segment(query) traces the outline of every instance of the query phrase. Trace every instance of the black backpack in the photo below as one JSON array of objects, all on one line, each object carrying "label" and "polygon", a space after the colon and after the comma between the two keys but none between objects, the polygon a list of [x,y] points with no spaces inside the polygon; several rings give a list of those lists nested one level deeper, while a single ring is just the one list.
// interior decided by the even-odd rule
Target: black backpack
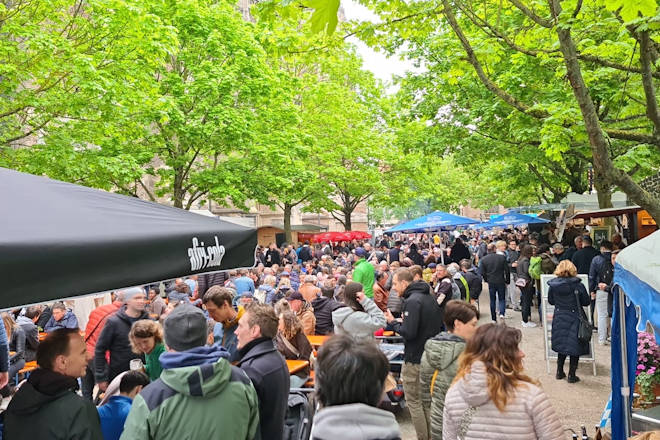
[{"label": "black backpack", "polygon": [[288,406],[285,420],[283,440],[308,440],[310,436],[312,424],[312,419],[313,415],[312,406],[305,393],[298,391],[291,391],[288,398]]}]

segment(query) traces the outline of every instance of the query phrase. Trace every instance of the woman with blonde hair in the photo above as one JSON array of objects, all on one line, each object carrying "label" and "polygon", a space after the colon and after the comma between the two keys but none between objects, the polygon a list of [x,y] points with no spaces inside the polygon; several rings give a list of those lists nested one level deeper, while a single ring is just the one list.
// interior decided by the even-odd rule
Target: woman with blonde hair
[{"label": "woman with blonde hair", "polygon": [[[288,360],[302,360],[309,361],[312,353],[312,347],[303,330],[303,326],[301,322],[294,312],[289,309],[279,315],[279,323],[278,332],[275,339],[276,349]],[[302,386],[309,376],[310,368],[309,366],[290,377],[291,388],[297,388]]]},{"label": "woman with blonde hair", "polygon": [[[9,356],[9,368],[8,372],[9,378],[9,383],[15,385],[14,380],[15,375],[25,366],[25,356],[26,338],[25,333],[21,326],[17,324],[12,316],[6,312],[2,312],[2,318],[9,344],[9,351],[14,353]],[[3,397],[7,397],[9,394],[9,384],[0,391]]]},{"label": "woman with blonde hair", "polygon": [[566,357],[570,357],[568,379],[568,383],[574,383],[580,380],[575,374],[578,366],[579,356],[589,354],[589,341],[581,341],[578,337],[580,322],[580,311],[578,307],[590,305],[590,297],[581,279],[577,277],[577,268],[570,260],[563,260],[557,266],[554,273],[558,277],[549,281],[548,302],[555,307],[552,323],[552,332],[551,336],[552,350],[558,353],[556,379],[560,380],[566,378],[564,367]]},{"label": "woman with blonde hair", "polygon": [[132,350],[135,354],[144,354],[145,358],[145,371],[151,381],[157,380],[160,376],[163,369],[159,360],[160,355],[166,350],[163,341],[163,328],[159,323],[151,320],[139,320],[133,324],[129,333],[129,339]]},{"label": "woman with blonde hair", "polygon": [[478,327],[474,335],[467,343],[465,350],[459,358],[459,365],[456,377],[446,396],[443,417],[442,439],[447,440],[477,440],[500,439],[525,440],[556,440],[564,437],[563,429],[555,412],[546,395],[537,382],[524,373],[522,361],[525,355],[519,348],[521,337],[520,330],[493,323],[489,323]]}]

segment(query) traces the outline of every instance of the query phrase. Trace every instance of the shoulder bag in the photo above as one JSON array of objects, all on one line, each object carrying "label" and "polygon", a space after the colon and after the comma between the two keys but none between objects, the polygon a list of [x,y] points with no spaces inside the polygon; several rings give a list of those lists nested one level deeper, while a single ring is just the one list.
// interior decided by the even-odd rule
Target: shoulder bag
[{"label": "shoulder bag", "polygon": [[574,293],[575,295],[578,311],[577,310],[579,320],[578,335],[578,340],[583,343],[587,343],[591,341],[592,337],[593,327],[589,322],[582,306],[580,302],[578,289],[575,289]]}]

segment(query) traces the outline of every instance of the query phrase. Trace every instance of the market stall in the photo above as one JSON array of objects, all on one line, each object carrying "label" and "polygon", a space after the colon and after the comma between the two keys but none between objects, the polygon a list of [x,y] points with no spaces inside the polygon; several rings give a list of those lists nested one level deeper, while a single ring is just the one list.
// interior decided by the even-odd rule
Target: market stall
[{"label": "market stall", "polygon": [[627,247],[619,253],[616,261],[614,275],[614,313],[612,327],[612,402],[611,421],[613,440],[625,440],[631,433],[634,419],[640,420],[645,419],[645,426],[655,426],[655,429],[660,429],[660,415],[654,416],[654,411],[635,414],[631,411],[632,393],[635,383],[638,357],[637,346],[637,332],[645,331],[648,322],[652,328],[657,341],[660,331],[660,231],[655,233]]},{"label": "market stall", "polygon": [[257,241],[256,230],[213,218],[139,199],[0,168],[0,268],[6,283],[0,295],[0,309],[64,298],[69,298],[160,281],[182,276],[253,266],[255,261],[254,253]]},{"label": "market stall", "polygon": [[383,233],[390,235],[394,233],[414,233],[437,232],[449,228],[453,228],[459,226],[465,226],[479,223],[479,221],[469,218],[455,215],[439,211],[434,211],[433,213],[402,223],[387,230]]}]

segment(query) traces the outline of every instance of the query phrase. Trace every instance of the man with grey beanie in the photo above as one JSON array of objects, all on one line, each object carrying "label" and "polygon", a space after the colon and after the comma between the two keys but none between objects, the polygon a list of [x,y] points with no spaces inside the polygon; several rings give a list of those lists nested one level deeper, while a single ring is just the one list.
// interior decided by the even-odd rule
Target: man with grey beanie
[{"label": "man with grey beanie", "polygon": [[[139,357],[132,352],[128,336],[133,323],[142,319],[149,319],[149,314],[145,311],[146,301],[146,291],[141,287],[131,287],[120,292],[124,299],[124,305],[113,315],[108,318],[98,338],[94,351],[94,375],[100,391],[105,391],[109,383],[119,374],[129,369],[130,360]],[[106,352],[110,352],[110,362],[106,361]]]},{"label": "man with grey beanie", "polygon": [[164,321],[164,337],[168,351],[159,356],[163,371],[159,379],[146,386],[134,400],[121,437],[125,440],[169,439],[196,438],[202,439],[219,437],[229,440],[251,440],[255,438],[259,422],[259,404],[256,392],[245,372],[227,362],[230,354],[219,345],[205,346],[207,327],[206,319],[201,309],[185,304],[174,309]]}]

